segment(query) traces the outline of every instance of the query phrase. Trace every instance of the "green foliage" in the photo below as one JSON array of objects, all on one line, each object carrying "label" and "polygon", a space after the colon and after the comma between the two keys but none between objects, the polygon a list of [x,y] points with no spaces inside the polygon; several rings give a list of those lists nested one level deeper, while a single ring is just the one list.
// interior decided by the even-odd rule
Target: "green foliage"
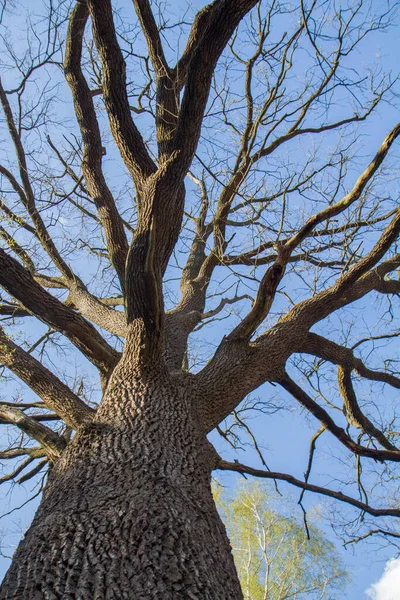
[{"label": "green foliage", "polygon": [[225,493],[220,485],[215,487],[215,497],[218,508],[225,523],[232,546],[236,564],[245,600],[309,600],[342,598],[344,588],[348,581],[348,576],[334,546],[325,536],[321,530],[312,523],[313,519],[310,514],[310,539],[308,539],[301,517],[293,516],[299,513],[299,508],[295,503],[281,497],[267,484],[243,482],[232,494]]}]

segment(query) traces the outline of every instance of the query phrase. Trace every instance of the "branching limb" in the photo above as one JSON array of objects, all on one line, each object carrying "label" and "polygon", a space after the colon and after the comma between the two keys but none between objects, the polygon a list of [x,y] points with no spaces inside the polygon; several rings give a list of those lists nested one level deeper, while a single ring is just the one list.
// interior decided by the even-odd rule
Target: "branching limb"
[{"label": "branching limb", "polygon": [[365,534],[349,540],[345,541],[343,545],[346,546],[350,544],[354,544],[364,540],[372,536],[381,536],[385,538],[390,537],[396,538],[400,538],[400,533],[394,532],[380,528],[378,529],[372,529]]},{"label": "branching limb", "polygon": [[3,483],[14,480],[28,467],[34,462],[35,458],[30,456],[23,461],[14,469],[11,472],[0,478],[0,484]]},{"label": "branching limb", "polygon": [[[232,255],[228,254],[223,257],[222,261],[224,265],[251,265],[258,266],[270,263],[276,260],[276,254],[272,254],[265,256],[262,254],[267,250],[272,250],[275,245],[273,241],[266,241],[248,252],[237,255]],[[343,225],[336,227],[329,227],[321,228],[308,234],[307,238],[318,238],[328,236],[333,236],[341,233],[348,234],[349,231],[358,230],[362,227],[370,227],[388,219],[396,214],[396,209],[384,215],[373,219],[365,219],[348,222]],[[322,251],[332,247],[332,243],[321,247],[318,251]],[[291,238],[282,240],[283,247]],[[289,261],[293,260],[293,255]]]},{"label": "branching limb", "polygon": [[74,275],[71,269],[61,256],[49,234],[41,216],[36,207],[34,193],[30,180],[25,151],[22,142],[20,134],[17,129],[7,95],[3,87],[0,78],[0,100],[5,116],[7,126],[15,148],[18,161],[19,172],[22,183],[22,188],[19,184],[13,174],[3,167],[1,168],[0,172],[8,178],[11,184],[19,196],[20,200],[27,211],[34,225],[37,236],[43,247],[50,257],[55,265],[67,279],[73,279]]},{"label": "branching limb", "polygon": [[169,74],[170,70],[165,57],[159,30],[156,23],[148,0],[132,0],[137,14],[147,43],[150,59],[157,77],[162,77]]},{"label": "branching limb", "polygon": [[[273,301],[277,287],[283,275],[285,266],[292,252],[312,231],[319,223],[333,217],[342,212],[358,199],[366,185],[382,163],[393,143],[400,133],[400,124],[398,124],[385,139],[373,160],[357,181],[352,191],[336,204],[327,208],[313,216],[291,239],[278,248],[278,253],[275,263],[267,271],[260,284],[256,299],[251,311],[239,325],[231,333],[229,338],[240,336],[249,338],[268,313]],[[399,210],[373,250],[363,259],[356,264],[349,272],[342,276],[334,287],[336,295],[362,275],[381,259],[400,232],[400,212]]]},{"label": "branching limb", "polygon": [[[338,368],[338,373],[339,389],[344,401],[345,414],[349,424],[355,426],[376,439],[383,447],[389,450],[397,450],[396,446],[392,444],[380,430],[364,415],[359,406],[352,382],[351,375],[351,369],[340,365]],[[398,386],[400,389],[400,379],[398,382]]]},{"label": "branching limb", "polygon": [[5,460],[18,458],[18,457],[27,455],[36,458],[46,456],[43,450],[40,446],[32,448],[17,448],[5,450],[0,452],[0,460]]},{"label": "branching limb", "polygon": [[140,194],[144,180],[156,171],[156,166],[149,155],[142,137],[132,119],[127,92],[126,81],[126,66],[117,40],[112,9],[110,0],[88,0],[87,4],[91,15],[94,37],[102,65],[103,84],[102,89],[106,108],[110,123],[111,131],[126,165],[133,177],[139,193]]},{"label": "branching limb", "polygon": [[179,92],[176,86],[176,79],[168,65],[165,57],[160,34],[151,9],[149,0],[133,0],[134,5],[148,46],[149,56],[156,74],[156,129],[159,151],[159,158],[160,162],[167,160],[172,149],[171,144],[174,137],[178,117],[179,105]]},{"label": "branching limb", "polygon": [[89,407],[61,381],[30,354],[15,344],[0,327],[0,363],[8,368],[28,385],[44,402],[46,407],[52,410],[64,420],[66,424],[76,430],[83,422],[93,419],[94,411]]},{"label": "branching limb", "polygon": [[359,199],[366,186],[370,181],[383,162],[394,142],[400,134],[400,122],[390,132],[385,138],[373,159],[363,173],[357,180],[352,190],[338,202],[313,215],[306,223],[291,239],[286,242],[285,246],[288,252],[292,252],[306,237],[308,237],[315,227],[322,222],[336,216],[341,213]]},{"label": "branching limb", "polygon": [[333,286],[298,304],[282,318],[281,322],[290,321],[305,330],[310,329],[313,325],[339,308],[353,301],[368,292],[382,284],[381,279],[385,274],[397,266],[400,255],[396,255],[375,269],[374,268],[398,238],[400,231],[400,209],[398,209],[394,217],[385,229],[371,251],[367,254],[337,280]]},{"label": "branching limb", "polygon": [[[298,304],[273,327],[260,336],[249,345],[246,339],[229,340],[225,337],[213,357],[200,373],[196,375],[200,387],[204,387],[204,420],[207,431],[211,430],[229,414],[246,395],[267,381],[278,381],[289,357],[294,352],[309,352],[319,356],[318,348],[319,344],[318,337],[303,330],[309,325],[301,317],[303,310],[307,312],[307,317],[311,322],[320,320],[317,312],[313,312],[314,297]],[[357,300],[378,287],[388,272],[400,266],[400,255],[394,255],[350,284],[343,295],[338,295],[332,302],[328,296],[325,304],[325,291],[315,296],[321,303],[319,307],[324,317],[339,308]],[[359,363],[353,367],[362,375],[374,380],[397,383],[390,374],[374,372]],[[311,351],[311,340],[315,340]],[[235,384],[230,383],[235,379]],[[337,363],[331,358],[331,362]]]},{"label": "branching limb", "polygon": [[[68,286],[70,292],[63,305],[78,311],[89,320],[108,332],[121,337],[125,337],[127,330],[126,318],[124,312],[114,310],[110,307],[117,305],[121,305],[121,299],[99,299],[91,294],[83,285],[82,282],[73,282]],[[15,304],[5,303],[0,305],[0,315],[9,316],[13,318],[20,317],[31,316],[31,313],[20,306]],[[58,281],[50,281],[39,275],[35,275],[33,280],[47,287],[58,287],[62,288],[67,287],[66,283],[58,285]]]},{"label": "branching limb", "polygon": [[118,360],[118,353],[106,342],[89,322],[69,308],[43,289],[33,278],[17,261],[6,254],[4,250],[0,249],[0,283],[9,294],[18,300],[22,307],[55,329],[62,332],[87,358],[105,374],[109,373]]},{"label": "branching limb", "polygon": [[279,380],[279,384],[287,391],[305,408],[318,419],[323,426],[331,433],[347,448],[356,455],[369,457],[382,462],[386,460],[391,460],[396,462],[400,462],[400,450],[376,450],[372,448],[367,448],[353,441],[351,437],[346,433],[344,429],[338,426],[326,411],[316,402],[299,386],[286,374]]},{"label": "branching limb", "polygon": [[239,0],[235,2],[228,0],[218,0],[201,11],[195,20],[189,39],[191,48],[186,54],[189,58],[184,92],[174,141],[174,150],[179,153],[175,167],[182,176],[186,173],[194,156],[198,143],[201,127],[215,66],[222,52],[238,24],[244,17],[256,4],[256,0]]},{"label": "branching limb", "polygon": [[397,389],[400,389],[400,378],[389,373],[370,369],[366,366],[360,358],[354,356],[353,349],[347,348],[313,332],[309,332],[299,345],[296,351],[308,353],[337,365],[348,371],[355,370],[360,376],[373,381],[379,381],[388,384]]},{"label": "branching limb", "polygon": [[199,215],[195,219],[196,227],[186,263],[183,269],[180,281],[181,300],[173,310],[166,314],[165,325],[166,332],[164,357],[169,368],[175,371],[181,369],[187,346],[188,336],[201,319],[201,315],[205,309],[207,290],[210,275],[201,271],[206,259],[205,251],[207,239],[211,232],[211,228],[206,224],[206,220],[209,207],[209,195],[204,179],[199,179],[189,172],[189,176],[199,188],[201,196]]},{"label": "branching limb", "polygon": [[128,251],[128,244],[125,233],[122,220],[118,212],[112,195],[106,183],[102,169],[102,140],[91,93],[81,68],[83,34],[89,14],[86,3],[77,3],[70,16],[64,64],[65,75],[73,96],[75,111],[83,141],[83,149],[82,170],[89,193],[96,205],[101,222],[103,226],[107,242],[107,247],[111,262],[115,268],[123,290],[125,285],[125,264]]},{"label": "branching limb", "polygon": [[256,298],[250,311],[242,321],[232,331],[228,336],[226,340],[230,341],[242,338],[248,340],[257,328],[267,316],[272,305],[279,283],[283,277],[288,256],[285,252],[278,251],[277,257],[273,265],[268,268],[261,281],[258,289]]},{"label": "branching limb", "polygon": [[46,458],[38,463],[35,467],[17,479],[17,484],[21,484],[31,479],[41,472],[44,467],[48,464],[49,460]]},{"label": "branching limb", "polygon": [[206,6],[197,13],[193,22],[185,48],[173,71],[174,76],[177,81],[177,87],[179,92],[186,83],[189,66],[195,53],[198,49],[211,22],[215,13],[223,2],[222,0],[217,0]]},{"label": "branching limb", "polygon": [[73,283],[69,287],[69,295],[65,303],[66,306],[76,309],[85,317],[103,329],[117,336],[125,337],[127,332],[127,324],[125,312],[118,311],[113,309],[110,304],[105,303],[92,294],[85,288],[81,282]]},{"label": "branching limb", "polygon": [[[29,417],[33,420],[37,422],[41,422],[62,421],[61,417],[53,413],[54,414],[46,413],[41,414],[29,414]],[[7,406],[13,408],[17,408],[24,411],[26,407],[20,405],[19,407],[15,404],[10,402],[6,402],[0,401],[0,406]],[[8,421],[0,418],[0,424],[4,424]]]},{"label": "branching limb", "polygon": [[51,429],[28,416],[22,411],[12,408],[8,406],[0,405],[0,417],[9,423],[16,426],[22,431],[40,443],[49,459],[53,462],[57,460],[66,446],[66,440],[60,436]]}]

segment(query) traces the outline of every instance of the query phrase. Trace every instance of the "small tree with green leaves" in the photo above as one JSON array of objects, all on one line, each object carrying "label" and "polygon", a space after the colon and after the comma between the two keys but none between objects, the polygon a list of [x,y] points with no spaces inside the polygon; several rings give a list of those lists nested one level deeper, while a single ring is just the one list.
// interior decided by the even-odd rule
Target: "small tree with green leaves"
[{"label": "small tree with green leaves", "polygon": [[343,589],[348,581],[348,575],[333,545],[315,524],[307,524],[307,530],[296,516],[296,506],[285,497],[283,506],[281,497],[266,484],[248,482],[239,486],[233,494],[224,493],[219,485],[216,489],[215,494],[218,505],[226,525],[233,549],[235,561],[242,587],[244,598],[248,600],[312,600],[343,597]]}]

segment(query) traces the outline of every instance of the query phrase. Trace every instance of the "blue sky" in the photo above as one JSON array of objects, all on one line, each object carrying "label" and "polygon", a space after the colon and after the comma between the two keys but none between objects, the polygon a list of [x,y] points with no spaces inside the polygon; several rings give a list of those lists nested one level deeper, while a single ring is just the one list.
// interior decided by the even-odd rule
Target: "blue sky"
[{"label": "blue sky", "polygon": [[[289,405],[287,409],[263,418],[255,417],[251,422],[252,429],[263,446],[269,467],[273,470],[286,472],[301,478],[306,468],[310,435],[320,426],[311,418],[304,415],[278,390],[269,385],[265,385],[253,395],[266,399],[277,393]],[[350,600],[364,600],[369,597],[364,593],[372,584],[378,581],[383,573],[387,561],[395,556],[391,548],[376,553],[373,545],[365,544],[343,550],[338,539],[334,537],[328,523],[332,504],[307,494],[305,499],[308,506],[320,505],[327,517],[323,524],[324,530],[335,541],[346,565],[354,576],[347,593]],[[368,158],[378,146],[384,136],[398,119],[398,106],[393,105],[384,105],[370,120],[367,127],[362,130],[362,136],[357,143],[361,164],[366,164]],[[385,70],[398,69],[395,49],[399,39],[399,28],[395,28],[385,34],[373,38],[368,49],[371,60],[382,64]],[[0,540],[3,534],[3,550],[7,553],[29,522],[37,505],[36,499],[18,512],[14,512],[0,520]],[[313,482],[321,484],[337,476],[330,456],[339,455],[344,462],[349,458],[332,440],[324,442],[316,458],[313,474]],[[3,512],[8,512],[13,506],[22,504],[31,497],[33,483],[13,487],[4,485],[0,488],[0,497]],[[108,174],[115,187],[125,175],[119,163],[115,160],[111,141],[107,147]],[[205,337],[208,348],[212,348],[224,334],[226,323],[212,324],[196,337]],[[258,457],[253,451],[247,450],[245,458],[241,452],[233,455],[226,446],[222,446],[217,437],[213,437],[223,456],[230,459],[237,458],[248,464],[260,466]],[[86,362],[74,356],[64,372],[65,378],[73,379],[76,369],[88,369]],[[92,277],[97,266],[86,257],[80,262],[76,259],[77,268],[81,274]],[[73,122],[73,115],[67,102],[61,108],[58,118]],[[373,307],[367,303],[363,305],[364,319],[372,322],[375,316]],[[63,215],[64,222],[60,222],[58,232],[61,240],[63,226],[67,229],[74,223],[68,215]],[[9,22],[11,27],[22,23],[18,10]],[[29,333],[32,339],[45,330],[36,324]],[[20,389],[5,381],[8,395],[13,395]],[[0,576],[10,562],[5,558],[0,563]],[[22,2],[24,6],[36,7],[40,12],[41,2],[34,3]],[[172,297],[176,291],[177,284],[172,282],[169,287]],[[296,495],[295,491],[282,483],[281,489]],[[392,579],[396,564],[390,563],[388,570]],[[131,8],[130,3],[122,2],[123,10],[128,12]],[[232,476],[222,475],[222,480],[230,484]],[[334,510],[347,511],[346,507],[340,507],[336,502]],[[7,70],[2,74],[6,79],[14,76]],[[356,61],[363,62],[364,56],[359,54]],[[391,600],[382,595],[375,600]],[[349,69],[360,66],[355,63],[349,65]],[[338,328],[340,323],[333,322],[334,327]],[[62,360],[62,352],[55,360]],[[6,137],[1,131],[1,141]],[[197,1],[194,6],[202,6]],[[295,147],[292,152],[300,152]],[[171,55],[176,51],[172,47]],[[192,184],[188,181],[188,190]],[[65,95],[65,88],[60,88]],[[21,30],[20,39],[24,37]],[[375,360],[379,361],[377,354]]]}]

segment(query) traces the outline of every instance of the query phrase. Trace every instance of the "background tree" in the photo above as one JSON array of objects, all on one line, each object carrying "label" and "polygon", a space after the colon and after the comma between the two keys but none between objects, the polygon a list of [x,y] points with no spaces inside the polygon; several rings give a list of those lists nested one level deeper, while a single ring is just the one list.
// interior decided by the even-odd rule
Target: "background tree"
[{"label": "background tree", "polygon": [[[5,4],[0,99],[2,107],[0,284],[3,288],[0,354],[10,395],[1,403],[0,418],[11,430],[1,457],[13,466],[2,480],[24,482],[51,470],[35,520],[19,547],[1,589],[0,598],[242,598],[228,541],[211,496],[210,475],[213,469],[230,470],[283,481],[346,503],[359,512],[344,524],[355,525],[357,538],[380,534],[395,542],[399,535],[392,521],[400,515],[396,490],[386,486],[398,476],[398,419],[390,391],[400,388],[397,360],[390,345],[399,333],[394,316],[400,286],[395,274],[400,265],[397,243],[400,229],[395,163],[400,124],[380,133],[380,141],[359,141],[380,106],[396,104],[396,78],[384,75],[381,60],[367,61],[375,37],[396,21],[396,2],[361,2],[216,0],[194,15],[184,6],[165,7],[142,0],[112,6],[110,0],[89,0],[36,6],[30,18],[25,48],[12,44],[18,22],[15,3]],[[246,417],[266,415],[280,405],[281,397],[256,399],[249,395],[267,381],[289,395],[317,422],[304,479],[269,470]],[[206,437],[214,429],[235,446],[246,433],[265,464],[262,469],[222,460]],[[354,471],[328,486],[311,483],[313,458],[322,438],[347,468],[351,458]],[[8,378],[21,380],[24,387],[15,387]]]},{"label": "background tree", "polygon": [[219,486],[215,486],[215,497],[230,539],[244,597],[249,600],[266,600],[342,598],[348,578],[341,561],[333,545],[315,525],[310,526],[310,535],[308,539],[303,523],[296,518],[297,506],[286,497],[284,506],[282,499],[272,487],[261,483],[244,482],[229,494]]}]

